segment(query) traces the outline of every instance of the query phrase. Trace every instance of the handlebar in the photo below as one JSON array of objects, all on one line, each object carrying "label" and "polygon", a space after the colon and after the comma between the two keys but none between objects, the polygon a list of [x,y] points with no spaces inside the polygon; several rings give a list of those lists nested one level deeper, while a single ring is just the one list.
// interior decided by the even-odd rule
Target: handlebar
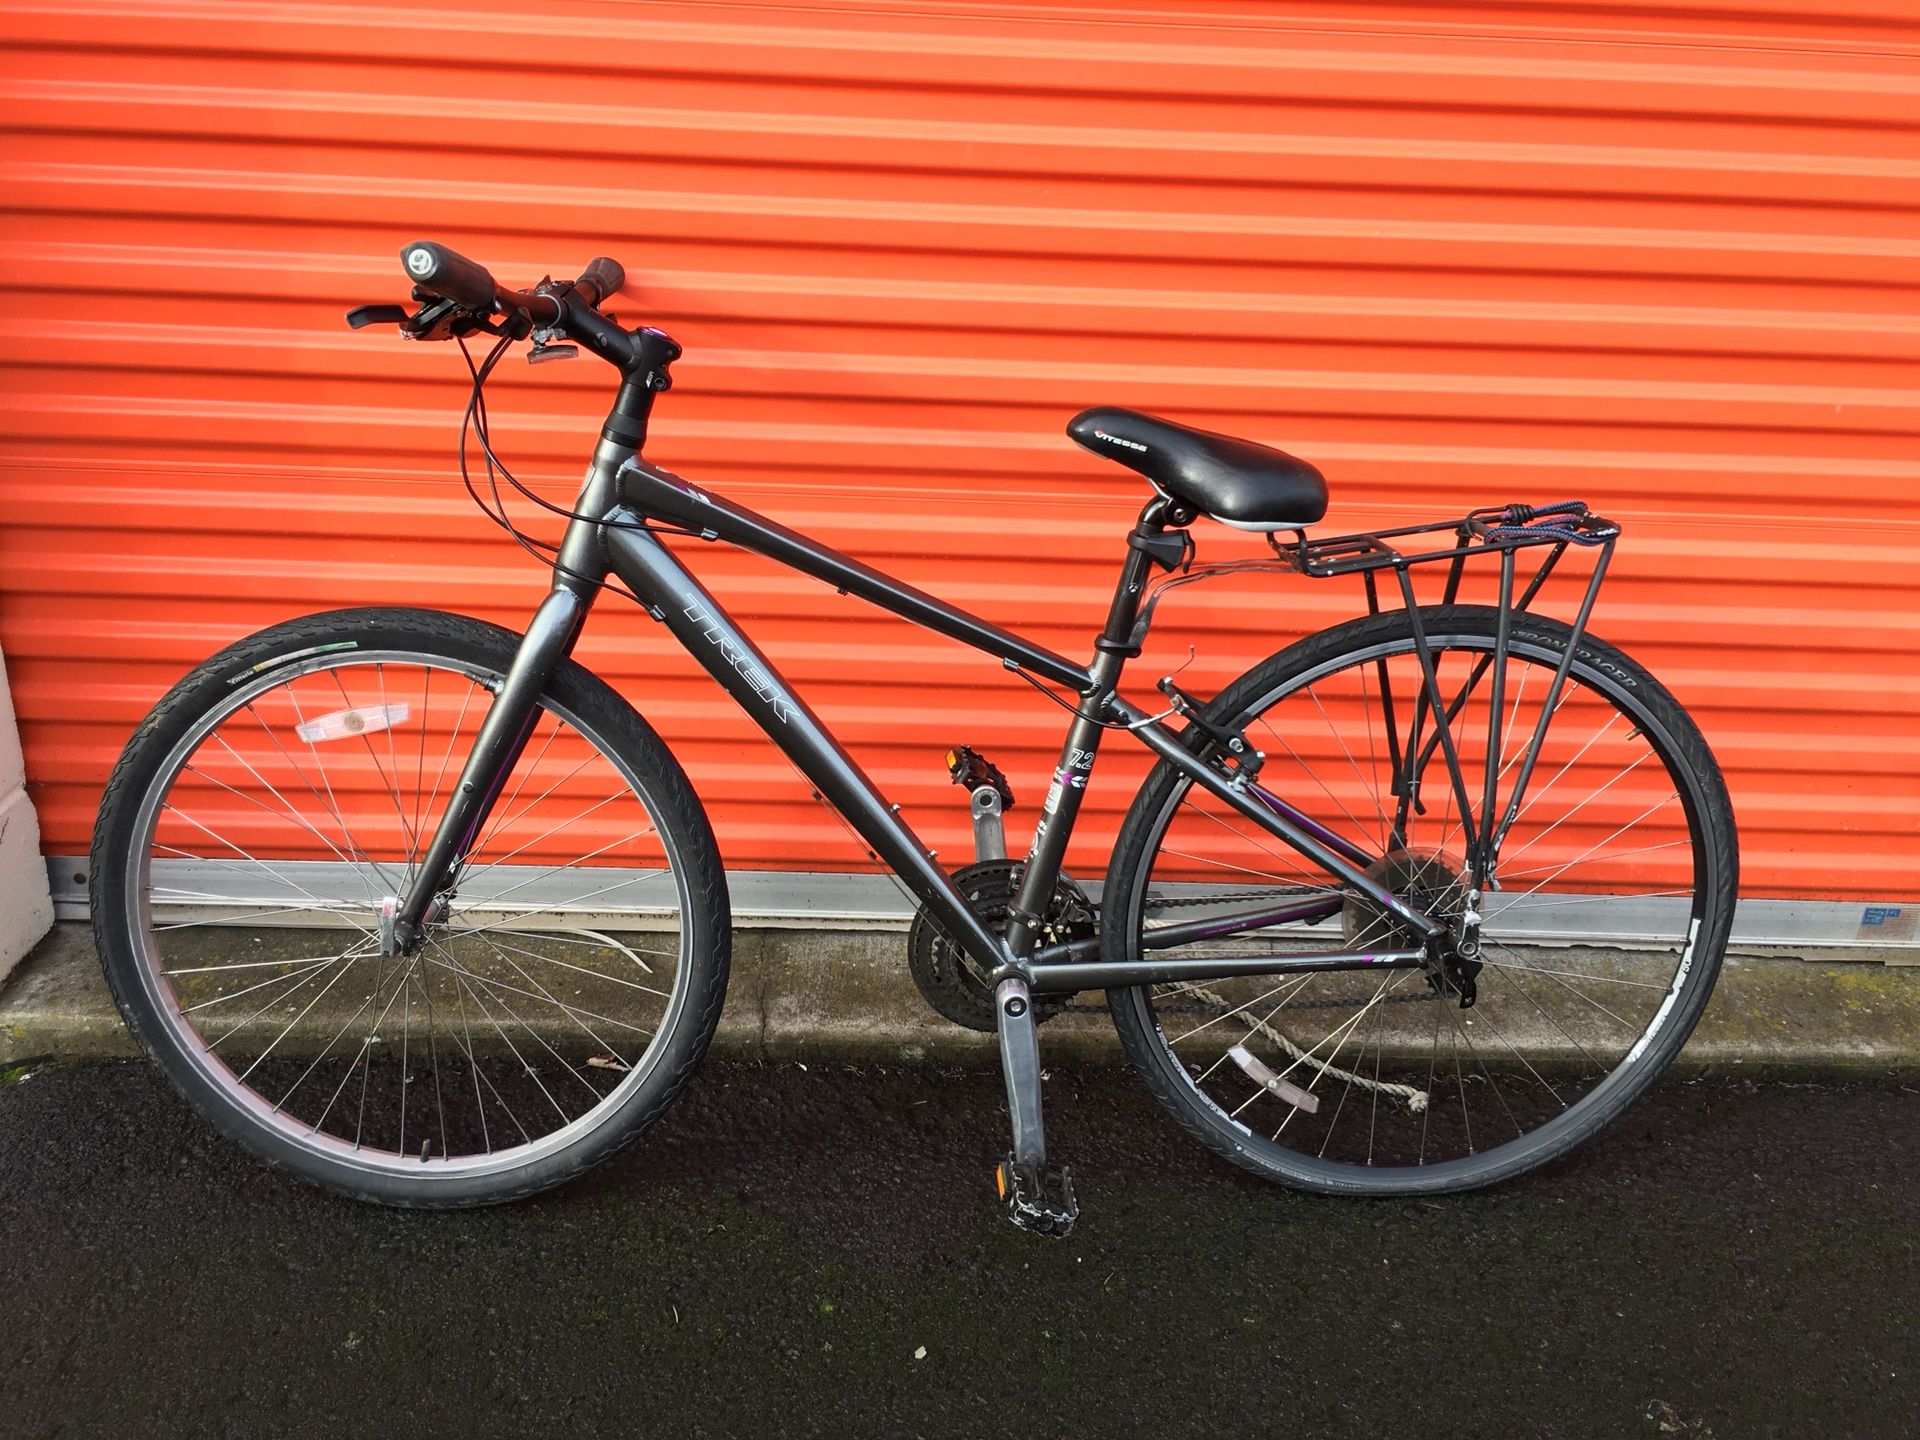
[{"label": "handlebar", "polygon": [[639,381],[647,391],[665,390],[670,383],[666,368],[682,351],[665,333],[647,326],[627,331],[598,308],[625,285],[624,268],[608,257],[594,258],[574,282],[544,280],[528,291],[502,288],[485,267],[438,243],[418,240],[400,251],[403,270],[415,284],[415,298],[428,302],[411,315],[400,306],[363,305],[348,313],[348,323],[356,328],[382,321],[396,321],[406,337],[427,340],[447,339],[482,332],[522,340],[531,333],[552,353],[551,341],[562,336],[619,368],[628,381]]},{"label": "handlebar", "polygon": [[414,340],[462,340],[477,333],[498,337],[499,343],[475,375],[476,392],[507,343],[533,337],[529,361],[564,357],[583,349],[619,369],[623,381],[601,438],[637,450],[643,444],[654,395],[671,387],[670,364],[682,354],[681,347],[666,333],[649,325],[627,330],[598,308],[625,285],[624,269],[611,258],[598,257],[572,282],[545,279],[529,290],[507,290],[483,266],[436,242],[416,241],[399,251],[403,271],[413,282],[418,309],[379,304],[356,306],[345,318],[355,330],[380,322],[396,324],[402,336]]},{"label": "handlebar", "polygon": [[[506,314],[521,313],[536,324],[559,323],[569,308],[543,286],[529,292],[512,292],[499,285],[485,267],[436,242],[417,241],[401,249],[402,268],[419,289],[484,315],[497,311]],[[569,289],[595,310],[625,284],[624,268],[608,257],[594,258]],[[543,300],[547,306],[534,308]],[[551,314],[540,312],[550,306]]]}]

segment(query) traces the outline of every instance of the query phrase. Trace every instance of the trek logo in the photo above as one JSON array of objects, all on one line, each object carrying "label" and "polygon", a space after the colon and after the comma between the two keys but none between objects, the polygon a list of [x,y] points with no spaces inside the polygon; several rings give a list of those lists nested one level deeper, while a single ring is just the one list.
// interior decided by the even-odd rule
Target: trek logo
[{"label": "trek logo", "polygon": [[1124,447],[1142,453],[1146,453],[1148,449],[1146,445],[1111,435],[1106,432],[1096,428],[1093,433],[1098,438],[1109,443]]},{"label": "trek logo", "polygon": [[704,635],[707,641],[717,647],[724,657],[769,707],[776,718],[783,723],[789,723],[793,712],[793,702],[781,694],[771,679],[753,660],[749,655],[726,639],[712,623],[712,617],[701,605],[685,606],[685,615],[696,623],[706,624]]}]

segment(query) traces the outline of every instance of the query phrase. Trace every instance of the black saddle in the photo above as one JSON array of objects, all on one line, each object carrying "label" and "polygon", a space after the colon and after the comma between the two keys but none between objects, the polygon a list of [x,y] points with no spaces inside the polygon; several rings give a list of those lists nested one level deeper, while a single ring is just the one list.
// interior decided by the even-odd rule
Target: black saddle
[{"label": "black saddle", "polygon": [[1323,518],[1328,501],[1325,479],[1315,467],[1281,451],[1239,439],[1180,425],[1143,413],[1115,407],[1098,407],[1081,412],[1067,426],[1067,435],[1089,451],[1113,459],[1146,476],[1161,492],[1195,511],[1234,526],[1252,529],[1282,529],[1312,524]]}]

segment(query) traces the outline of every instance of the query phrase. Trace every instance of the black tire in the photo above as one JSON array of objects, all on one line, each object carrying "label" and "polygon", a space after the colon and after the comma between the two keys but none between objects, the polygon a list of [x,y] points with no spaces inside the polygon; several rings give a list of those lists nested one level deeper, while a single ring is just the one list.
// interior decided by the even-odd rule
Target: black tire
[{"label": "black tire", "polygon": [[[1501,1080],[1507,1057],[1486,1072],[1494,1091],[1488,1092],[1483,1084],[1473,1092],[1483,1097],[1495,1093],[1517,1132],[1512,1138],[1476,1150],[1466,1096],[1476,1076],[1457,1073],[1460,1109],[1465,1118],[1465,1153],[1435,1163],[1427,1163],[1428,1131],[1448,1077],[1428,1059],[1427,1087],[1416,1106],[1409,1100],[1403,1117],[1394,1102],[1401,1097],[1386,1095],[1388,1120],[1402,1121],[1410,1140],[1415,1125],[1419,1128],[1419,1163],[1378,1163],[1375,1148],[1384,1091],[1380,1055],[1394,1059],[1394,1041],[1376,1038],[1371,1077],[1365,1071],[1365,1031],[1357,1023],[1335,1045],[1321,1041],[1313,1049],[1313,1067],[1300,1071],[1295,1078],[1306,1084],[1308,1077],[1327,1092],[1340,1091],[1340,1104],[1356,1096],[1355,1109],[1343,1121],[1340,1109],[1278,1111],[1280,1122],[1273,1137],[1233,1117],[1239,1085],[1256,1092],[1246,1103],[1279,1106],[1284,1101],[1268,1099],[1272,1087],[1256,1084],[1260,1076],[1238,1056],[1228,1068],[1201,1067],[1192,1049],[1176,1054],[1177,1042],[1197,1047],[1203,1042],[1191,1038],[1199,1024],[1172,1040],[1161,1023],[1155,995],[1166,987],[1130,987],[1109,992],[1109,1008],[1126,1053],[1156,1098],[1193,1135],[1214,1151],[1262,1177],[1324,1194],[1409,1195],[1465,1190],[1502,1182],[1562,1154],[1599,1131],[1647,1089],[1680,1050],[1706,1005],[1728,937],[1738,874],[1734,820],[1720,769],[1691,719],[1663,687],[1623,653],[1590,635],[1582,636],[1570,673],[1585,702],[1604,715],[1604,705],[1618,711],[1625,738],[1641,745],[1665,767],[1674,789],[1671,811],[1674,834],[1684,813],[1685,845],[1679,839],[1657,847],[1676,851],[1667,862],[1691,865],[1691,900],[1639,900],[1644,905],[1665,905],[1669,923],[1681,938],[1671,939],[1667,948],[1649,947],[1658,965],[1672,965],[1664,999],[1657,992],[1642,997],[1630,991],[1606,991],[1606,1002],[1624,992],[1637,1006],[1659,1006],[1640,1042],[1624,1042],[1642,1020],[1622,1020],[1620,1059],[1608,1069],[1605,1056],[1574,1056],[1568,1069],[1592,1072],[1592,1084],[1573,1102],[1561,1094],[1562,1086],[1572,1095],[1572,1082],[1559,1077],[1543,1057],[1536,1070],[1523,1047],[1513,1048],[1513,1059],[1534,1071],[1531,1077],[1521,1074],[1519,1087],[1535,1091],[1544,1084],[1561,1108],[1556,1112],[1543,1101],[1538,1112],[1552,1116],[1529,1130],[1519,1120],[1533,1112],[1522,1104],[1516,1113]],[[1320,698],[1322,689],[1366,696],[1367,676],[1386,663],[1412,664],[1412,627],[1405,612],[1388,612],[1335,627],[1286,648],[1229,684],[1206,710],[1213,724],[1242,730],[1294,698],[1298,716],[1310,698],[1336,735],[1341,725],[1332,717],[1353,713],[1331,707]],[[1171,905],[1202,903],[1174,898],[1175,888],[1164,884],[1154,892],[1156,857],[1186,805],[1212,803],[1164,761],[1153,770],[1125,818],[1102,897],[1102,951],[1110,962],[1140,955],[1150,910],[1167,917]],[[1573,970],[1541,967],[1539,975],[1528,975],[1535,963],[1504,962],[1478,974],[1480,1009],[1460,1010],[1455,996],[1434,1007],[1435,1054],[1442,1043],[1444,1016],[1453,1015],[1453,1029],[1486,1015],[1485,1002],[1490,985],[1524,986],[1527,998],[1544,1017],[1553,1018],[1556,992],[1547,986],[1548,1006],[1542,1007],[1533,997],[1544,977],[1613,1015],[1615,1010],[1592,998],[1601,989]],[[1480,606],[1429,607],[1420,611],[1430,642],[1440,651],[1454,647],[1469,668],[1473,657],[1492,649],[1497,610]],[[1572,635],[1567,625],[1544,617],[1516,616],[1512,626],[1513,656],[1545,674],[1558,664]],[[1394,999],[1432,1004],[1443,1000],[1441,990],[1422,970],[1401,970],[1403,988]],[[1237,1017],[1226,1029],[1204,1039],[1209,1049],[1242,1027],[1256,1030],[1254,1009],[1211,1008]],[[1605,893],[1580,894],[1573,901],[1553,900],[1576,914],[1598,916],[1603,903],[1615,899]],[[1327,904],[1339,904],[1342,926],[1349,927],[1347,944],[1336,934],[1326,937],[1326,949],[1352,950],[1350,919],[1356,900],[1335,895]],[[1314,813],[1301,794],[1272,778],[1281,768],[1271,758],[1259,781]],[[1529,900],[1533,890],[1510,901],[1535,924],[1555,892]],[[1261,997],[1281,992],[1280,1007],[1317,992],[1299,989],[1291,977]],[[1359,1058],[1346,1058],[1347,1069],[1330,1069],[1355,1034],[1361,1035]],[[1325,786],[1328,815],[1318,817],[1338,832],[1346,822],[1334,811],[1335,792]],[[1374,982],[1370,972],[1364,982],[1347,973],[1342,982],[1362,988]],[[1299,1057],[1293,1041],[1274,1035],[1275,1046],[1287,1045],[1286,1054]],[[1618,846],[1601,845],[1602,862],[1614,862]],[[1378,1012],[1382,994],[1373,990],[1365,1008]],[[1170,1015],[1179,1009],[1167,992],[1159,995]],[[1364,1162],[1358,1158],[1361,1124],[1366,1124]],[[1355,773],[1365,772],[1369,752],[1360,751]],[[1617,979],[1613,983],[1654,988],[1652,982]],[[1194,730],[1187,737],[1198,751],[1206,742]],[[1461,1044],[1458,1034],[1451,1037],[1458,1071]],[[1372,750],[1381,750],[1380,735],[1367,732]],[[1492,1053],[1491,1037],[1484,1027],[1478,1039]],[[1392,834],[1386,809],[1379,813],[1385,833]],[[1484,1064],[1470,1031],[1466,1045]],[[1229,1096],[1225,1104],[1208,1092],[1210,1087]],[[1649,785],[1659,778],[1647,771],[1639,777]],[[1407,895],[1398,882],[1382,880],[1390,888]],[[1585,955],[1574,946],[1553,953]],[[1562,1013],[1572,1006],[1563,996],[1557,1002]],[[1584,1045],[1579,1033],[1567,1034],[1576,1046]],[[1527,794],[1539,795],[1539,774]],[[1366,1020],[1365,1025],[1379,1025],[1379,1013]],[[1297,786],[1307,796],[1314,794],[1309,784]],[[1562,974],[1578,978],[1579,985],[1558,978]],[[1609,746],[1620,731],[1607,730]],[[1437,809],[1438,797],[1427,791],[1430,803]],[[1309,1010],[1315,1002],[1307,997],[1300,1003]],[[1434,886],[1429,894],[1454,893]],[[1414,977],[1412,990],[1405,988],[1405,977]],[[1330,1148],[1343,1158],[1325,1159]],[[1351,761],[1357,753],[1343,742]],[[1527,1014],[1517,1005],[1508,1014]],[[1628,971],[1605,971],[1605,978]],[[1392,920],[1375,910],[1373,918]],[[1397,1021],[1379,1027],[1390,1032]],[[1315,985],[1324,977],[1307,977]],[[1312,1142],[1319,1137],[1318,1154]]]},{"label": "black tire", "polygon": [[[465,1207],[512,1201],[564,1183],[634,1141],[678,1095],[705,1056],[722,1008],[730,960],[730,915],[723,869],[707,819],[681,768],[658,735],[617,693],[574,661],[560,665],[541,700],[556,735],[570,725],[658,827],[658,845],[671,860],[678,910],[673,990],[663,990],[662,1019],[631,1065],[603,1065],[602,1094],[573,1132],[558,1126],[550,1140],[488,1150],[487,1156],[460,1165],[396,1167],[387,1156],[358,1159],[316,1122],[309,1141],[263,1114],[265,1099],[205,1044],[175,993],[154,937],[148,880],[149,846],[161,813],[153,792],[189,772],[197,747],[223,725],[238,692],[266,697],[253,683],[292,686],[342,655],[363,667],[403,663],[378,657],[417,657],[421,674],[452,672],[480,690],[508,670],[520,637],[499,627],[449,613],[402,609],[356,609],[312,615],[269,628],[236,643],[190,672],[161,700],[134,733],[107,783],[93,841],[91,871],[92,924],[109,986],[133,1036],[202,1117],[255,1155],[303,1180],[358,1199],[405,1207]],[[403,1055],[399,1067],[400,1134],[405,1137],[411,1084],[425,1057]],[[360,1051],[362,1110],[376,1056]],[[412,1009],[411,971],[398,980]],[[464,733],[456,723],[448,739],[449,752]],[[470,1070],[478,1078],[482,1067],[469,1047]],[[369,1035],[387,1019],[384,1011],[367,1026]],[[487,1100],[475,1102],[484,1129]],[[419,703],[423,733],[429,705]],[[565,1008],[542,983],[540,993]]]}]

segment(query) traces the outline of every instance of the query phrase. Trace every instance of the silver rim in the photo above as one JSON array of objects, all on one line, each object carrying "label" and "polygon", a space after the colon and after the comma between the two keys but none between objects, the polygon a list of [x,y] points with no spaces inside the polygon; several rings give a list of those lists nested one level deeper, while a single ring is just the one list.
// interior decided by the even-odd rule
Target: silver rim
[{"label": "silver rim", "polygon": [[[1536,771],[1482,907],[1486,945],[1472,1009],[1437,991],[1422,970],[1350,971],[1154,987],[1145,1000],[1170,1064],[1231,1144],[1333,1185],[1442,1184],[1568,1143],[1637,1075],[1693,980],[1712,854],[1691,808],[1706,804],[1656,719],[1624,710],[1576,668],[1551,720]],[[1458,812],[1442,760],[1434,758],[1422,790],[1428,813],[1411,817],[1397,848],[1379,667],[1384,663],[1403,736],[1418,684],[1410,643],[1394,639],[1329,661],[1277,687],[1254,705],[1248,736],[1268,757],[1259,782],[1375,856],[1398,852],[1395,890],[1411,884],[1455,915],[1466,903]],[[1136,887],[1125,934],[1202,919],[1337,905],[1331,915],[1232,932],[1158,953],[1306,954],[1409,944],[1384,917],[1206,794],[1180,782],[1153,821],[1147,882]],[[1503,786],[1540,715],[1557,652],[1517,637],[1500,724],[1490,727],[1487,696],[1469,691],[1458,734],[1471,804],[1477,813],[1490,731],[1498,730]],[[1490,637],[1436,636],[1441,694],[1457,696]]]},{"label": "silver rim", "polygon": [[126,870],[140,980],[175,1049],[246,1119],[311,1155],[355,1171],[425,1180],[516,1171],[584,1141],[611,1121],[655,1071],[688,1003],[693,955],[688,882],[643,779],[585,720],[549,698],[461,874],[455,905],[414,957],[383,957],[378,940],[383,901],[403,892],[500,678],[493,669],[415,651],[354,649],[306,656],[239,685],[197,721],[163,761],[136,817]]}]

